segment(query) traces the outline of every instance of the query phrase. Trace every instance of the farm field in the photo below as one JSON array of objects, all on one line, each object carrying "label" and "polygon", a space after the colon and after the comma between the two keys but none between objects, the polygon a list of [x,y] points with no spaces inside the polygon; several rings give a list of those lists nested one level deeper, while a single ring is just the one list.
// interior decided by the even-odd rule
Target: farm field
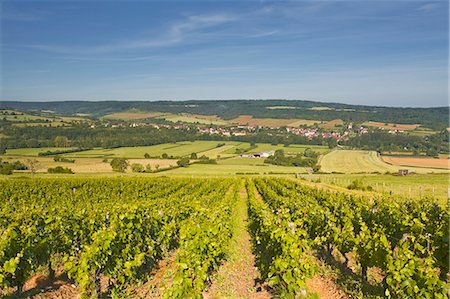
[{"label": "farm field", "polygon": [[421,157],[409,157],[387,156],[382,156],[382,160],[387,163],[392,165],[405,166],[422,167],[433,168],[446,169],[450,169],[450,161],[449,159]]},{"label": "farm field", "polygon": [[120,112],[108,114],[102,117],[102,119],[119,120],[126,120],[130,121],[131,120],[140,120],[159,116],[163,115],[163,113],[157,112],[147,112],[136,110],[129,110],[131,111],[124,112]]},{"label": "farm field", "polygon": [[308,148],[312,149],[312,150],[321,154],[324,154],[330,151],[328,147],[324,146],[312,145],[302,145],[292,144],[287,147],[283,145],[279,145],[263,144],[258,143],[255,148],[249,151],[249,153],[254,153],[267,151],[274,150],[278,150],[278,149],[282,150],[287,154],[293,154],[291,155],[302,154]]},{"label": "farm field", "polygon": [[[448,270],[448,237],[448,210],[431,199],[424,201],[366,194],[352,195],[348,192],[321,190],[319,185],[292,179],[263,177],[242,179],[222,178],[206,179],[151,177],[118,178],[0,179],[0,209],[2,240],[0,247],[0,295],[7,297],[72,298],[88,297],[171,298],[229,298],[300,298],[306,294],[307,298],[384,298],[386,294],[394,294],[393,298],[403,298],[416,293],[423,297],[445,293],[448,283],[445,274]],[[402,283],[412,275],[422,277],[407,284]],[[424,245],[429,247],[426,257],[420,253]],[[373,251],[378,253],[377,259],[372,258]],[[399,261],[406,262],[400,267],[396,266]],[[406,233],[409,238],[398,238]]]},{"label": "farm field", "polygon": [[226,121],[216,117],[211,117],[199,115],[183,114],[165,114],[156,118],[161,118],[166,120],[177,123],[176,122],[194,123],[205,124],[222,125],[226,125],[230,124]]},{"label": "farm field", "polygon": [[343,120],[339,119],[335,119],[324,123],[320,125],[321,128],[326,129],[333,129],[335,127],[340,126],[344,124]]},{"label": "farm field", "polygon": [[[66,123],[77,122],[82,122],[87,120],[81,117],[69,116],[47,116],[30,114],[25,112],[9,110],[0,110],[0,117],[8,121],[15,122],[30,122],[41,121],[41,123],[46,124]],[[14,115],[11,113],[15,113]]]},{"label": "farm field", "polygon": [[290,126],[297,127],[301,125],[305,125],[310,126],[321,122],[316,120],[296,119],[285,119],[263,118],[254,118],[248,115],[242,115],[236,118],[229,120],[230,123],[234,123],[242,125],[259,126],[279,127],[286,126]]},{"label": "farm field", "polygon": [[39,153],[43,153],[49,151],[61,151],[71,149],[75,149],[71,147],[42,147],[40,148],[25,148],[11,149],[7,149],[5,155],[8,156],[32,156],[36,157]]},{"label": "farm field", "polygon": [[389,123],[385,123],[370,121],[371,122],[367,122],[363,123],[363,125],[371,127],[374,127],[382,129],[391,130],[400,130],[404,131],[413,130],[417,129],[420,125],[416,124],[399,124]]},{"label": "farm field", "polygon": [[233,146],[241,143],[237,142],[204,141],[196,141],[194,142],[185,142],[169,143],[150,146],[124,147],[109,149],[96,149],[80,152],[66,154],[66,156],[75,157],[108,157],[137,158],[143,158],[146,153],[153,157],[160,156],[164,153],[166,153],[170,156],[186,156],[192,153],[200,154],[216,148],[218,144],[225,143],[226,147],[222,150],[228,150],[229,146]]},{"label": "farm field", "polygon": [[417,198],[424,197],[433,197],[439,200],[442,204],[446,205],[448,198],[449,178],[448,174],[442,173],[440,174],[413,174],[405,176],[401,176],[389,174],[314,174],[302,175],[302,178],[314,182],[318,181],[328,186],[335,186],[345,188],[356,180],[360,180],[364,186],[370,186],[375,193],[378,185],[378,192],[381,193],[392,194],[396,196]]},{"label": "farm field", "polygon": [[[335,150],[322,157],[320,161],[321,171],[330,173],[334,172],[343,173],[370,173],[377,172],[382,173],[391,172],[395,172],[406,167],[403,167],[389,164],[383,161],[375,151],[347,150]],[[441,169],[437,169],[430,167],[426,168],[412,167],[407,168],[418,173],[445,172],[449,170]]]}]

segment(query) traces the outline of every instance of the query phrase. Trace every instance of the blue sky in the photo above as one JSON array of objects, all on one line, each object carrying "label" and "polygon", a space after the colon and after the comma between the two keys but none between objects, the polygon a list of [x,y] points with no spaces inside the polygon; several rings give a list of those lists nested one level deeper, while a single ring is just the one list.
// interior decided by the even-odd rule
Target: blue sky
[{"label": "blue sky", "polygon": [[403,106],[442,106],[448,104],[448,1],[366,1],[205,1],[139,1],[133,2],[113,1],[49,1],[3,1],[1,9],[2,33],[2,100],[108,100],[261,99],[273,98],[314,100],[374,105]]}]

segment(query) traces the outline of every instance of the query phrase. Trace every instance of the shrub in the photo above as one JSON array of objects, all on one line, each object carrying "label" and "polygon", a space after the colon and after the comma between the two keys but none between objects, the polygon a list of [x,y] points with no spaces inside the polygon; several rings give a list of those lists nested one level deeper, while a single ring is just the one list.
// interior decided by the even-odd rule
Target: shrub
[{"label": "shrub", "polygon": [[131,166],[132,173],[133,172],[138,172],[140,173],[144,172],[144,166],[138,163],[133,163]]},{"label": "shrub", "polygon": [[187,167],[189,166],[189,162],[190,162],[189,158],[185,157],[177,161],[177,165],[181,167]]},{"label": "shrub", "polygon": [[111,160],[110,164],[113,170],[113,171],[120,172],[125,172],[125,171],[128,167],[129,164],[127,159],[123,158],[115,158]]},{"label": "shrub", "polygon": [[370,186],[365,186],[362,180],[360,179],[355,179],[351,184],[347,186],[347,189],[352,190],[373,191],[372,190],[374,189]]},{"label": "shrub", "polygon": [[54,168],[48,168],[48,173],[65,173],[72,174],[74,173],[72,169],[66,167],[58,166]]}]

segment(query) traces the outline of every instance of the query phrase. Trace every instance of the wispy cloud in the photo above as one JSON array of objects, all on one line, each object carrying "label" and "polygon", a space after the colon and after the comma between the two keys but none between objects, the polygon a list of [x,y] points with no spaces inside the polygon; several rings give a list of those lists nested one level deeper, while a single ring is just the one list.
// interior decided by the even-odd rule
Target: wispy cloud
[{"label": "wispy cloud", "polygon": [[184,20],[173,23],[164,35],[151,37],[128,39],[124,39],[113,43],[89,46],[78,46],[42,45],[31,45],[32,48],[55,53],[73,55],[92,55],[123,51],[126,50],[134,50],[156,48],[171,46],[176,45],[184,41],[189,37],[204,29],[209,28],[232,21],[234,20],[234,16],[222,14],[212,14],[208,15],[194,15],[186,17]]}]

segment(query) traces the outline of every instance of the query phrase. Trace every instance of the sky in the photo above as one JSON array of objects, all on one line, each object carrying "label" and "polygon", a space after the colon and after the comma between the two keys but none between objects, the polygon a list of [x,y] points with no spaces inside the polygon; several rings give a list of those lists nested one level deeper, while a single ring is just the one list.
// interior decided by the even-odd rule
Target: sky
[{"label": "sky", "polygon": [[425,107],[448,105],[448,61],[449,1],[394,0],[390,1],[369,0],[349,1],[333,0],[325,1],[153,1],[7,1],[1,1],[1,99],[28,101],[82,100],[149,100],[290,99],[370,105]]}]

